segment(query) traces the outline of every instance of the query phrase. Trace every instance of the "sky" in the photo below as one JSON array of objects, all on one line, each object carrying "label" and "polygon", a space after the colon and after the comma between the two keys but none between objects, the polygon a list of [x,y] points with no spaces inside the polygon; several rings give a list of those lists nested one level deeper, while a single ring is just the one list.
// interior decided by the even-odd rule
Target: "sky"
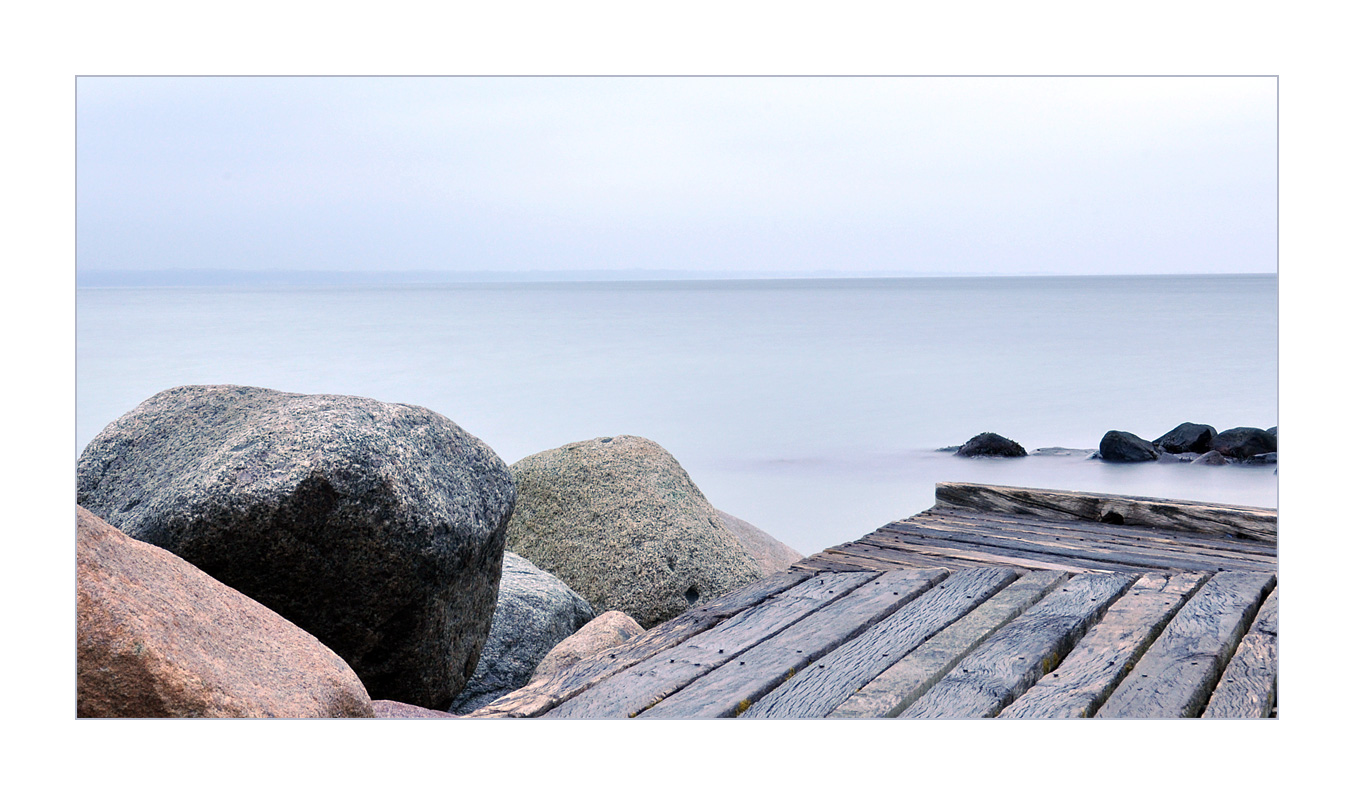
[{"label": "sky", "polygon": [[80,274],[120,270],[563,272],[673,271],[699,276],[1218,273],[1274,273],[1277,241],[1277,83],[1273,77],[764,77],[292,77],[84,77],[77,79],[77,267]]}]

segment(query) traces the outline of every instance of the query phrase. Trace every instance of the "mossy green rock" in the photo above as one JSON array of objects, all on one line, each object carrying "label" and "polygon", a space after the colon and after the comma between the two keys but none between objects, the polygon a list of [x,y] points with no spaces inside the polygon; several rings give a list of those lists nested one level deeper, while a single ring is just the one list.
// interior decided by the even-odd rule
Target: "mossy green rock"
[{"label": "mossy green rock", "polygon": [[760,578],[760,569],[674,457],[655,442],[636,436],[616,436],[577,442],[526,457],[510,467],[517,487],[517,503],[507,529],[507,547],[562,580],[591,603],[598,613],[619,609],[649,628]]}]

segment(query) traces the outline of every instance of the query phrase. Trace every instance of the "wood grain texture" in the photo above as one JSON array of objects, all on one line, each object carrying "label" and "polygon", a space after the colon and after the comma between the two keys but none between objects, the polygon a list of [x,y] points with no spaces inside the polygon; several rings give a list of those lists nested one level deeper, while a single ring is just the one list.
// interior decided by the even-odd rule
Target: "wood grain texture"
[{"label": "wood grain texture", "polygon": [[1037,551],[1059,556],[1129,564],[1149,568],[1202,571],[1233,570],[1275,570],[1275,554],[1254,555],[1223,549],[1210,549],[1201,545],[1189,547],[1150,539],[1128,539],[1120,535],[1094,532],[1100,525],[1085,523],[1086,530],[1052,529],[998,522],[961,522],[933,517],[914,517],[908,520],[887,525],[878,532],[895,532],[925,538],[951,539],[979,543],[1000,549]]},{"label": "wood grain texture", "polygon": [[1177,575],[1149,574],[1144,576],[1110,607],[1098,624],[1091,629],[1056,669],[1046,674],[1033,686],[1000,713],[1000,718],[1083,718],[1092,716],[1147,648],[1188,599],[1204,584],[1209,575],[1202,573],[1186,573]]},{"label": "wood grain texture", "polygon": [[880,575],[876,571],[817,575],[746,610],[712,628],[610,676],[544,714],[549,718],[617,718],[632,717],[725,662]]},{"label": "wood grain texture", "polygon": [[943,579],[947,572],[939,569],[899,570],[883,574],[732,659],[641,713],[640,718],[705,718],[732,717],[784,681],[796,671],[804,670],[822,656],[865,631]]},{"label": "wood grain texture", "polygon": [[1277,546],[1271,542],[1232,538],[1169,528],[1111,524],[1075,519],[1057,519],[1005,513],[984,512],[945,506],[935,506],[905,520],[909,522],[940,523],[987,527],[995,526],[1076,538],[1087,537],[1141,544],[1150,548],[1178,548],[1185,551],[1237,554],[1248,558],[1277,557]]},{"label": "wood grain texture", "polygon": [[1277,542],[1277,511],[1270,509],[1070,491],[1044,490],[966,483],[938,483],[936,487],[937,505],[1038,516],[1056,519],[1075,518],[1097,522],[1117,519],[1121,524],[1165,527],[1217,535]]},{"label": "wood grain texture", "polygon": [[1222,676],[1202,717],[1207,718],[1265,718],[1271,716],[1277,696],[1278,622],[1278,587],[1266,599],[1249,631],[1242,640]]},{"label": "wood grain texture", "polygon": [[1079,544],[1066,541],[1033,541],[987,531],[977,532],[932,527],[910,523],[895,523],[885,527],[862,540],[880,545],[895,541],[916,546],[926,545],[941,550],[964,550],[1030,560],[1083,567],[1088,570],[1120,570],[1124,571],[1150,569],[1214,568],[1214,561],[1194,556],[1185,558],[1113,548],[1100,544]]},{"label": "wood grain texture", "polygon": [[1198,716],[1208,701],[1213,689],[1264,598],[1276,583],[1274,574],[1224,572],[1216,575],[1184,605],[1094,716],[1098,718],[1157,718]]},{"label": "wood grain texture", "polygon": [[810,573],[801,571],[788,571],[759,580],[696,609],[676,617],[620,645],[583,659],[545,678],[505,695],[472,713],[466,717],[534,717],[542,714],[604,679],[714,626],[720,622],[808,580]]},{"label": "wood grain texture", "polygon": [[960,618],[1017,577],[1012,569],[986,568],[961,570],[909,603],[858,637],[819,659],[818,664],[796,674],[785,683],[765,696],[740,716],[746,718],[801,718],[824,717],[859,689],[931,637]]},{"label": "wood grain texture", "polygon": [[990,637],[900,715],[904,718],[973,718],[994,716],[1021,694],[1041,676],[1051,670],[1116,599],[1136,581],[1137,575],[1121,573],[1087,573],[1075,576]]},{"label": "wood grain texture", "polygon": [[1044,570],[1029,572],[991,597],[967,614],[925,642],[857,691],[829,714],[828,718],[876,718],[895,717],[950,671],[961,659],[995,632],[1068,579],[1068,573]]},{"label": "wood grain texture", "polygon": [[[1079,572],[1086,570],[1086,566],[1077,561],[1060,558],[1056,556],[1027,553],[1005,553],[1001,550],[975,545],[936,541],[929,539],[909,539],[899,535],[877,531],[858,541],[831,550],[839,554],[851,554],[861,558],[875,559],[885,562],[897,559],[901,563],[917,558],[930,561],[931,565],[955,568],[968,567],[1018,567],[1026,569],[1052,569]],[[1086,560],[1085,564],[1112,566]]]}]

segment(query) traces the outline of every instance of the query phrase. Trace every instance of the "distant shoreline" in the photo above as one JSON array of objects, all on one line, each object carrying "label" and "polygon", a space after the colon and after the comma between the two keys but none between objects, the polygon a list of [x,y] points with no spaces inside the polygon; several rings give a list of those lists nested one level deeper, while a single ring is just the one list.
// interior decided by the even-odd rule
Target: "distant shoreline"
[{"label": "distant shoreline", "polygon": [[409,286],[435,284],[458,285],[489,284],[608,283],[628,282],[847,281],[926,279],[1206,279],[1248,277],[1277,279],[1277,273],[1252,272],[1209,274],[1048,274],[974,273],[956,274],[919,272],[909,273],[877,271],[816,271],[800,272],[724,271],[714,272],[648,269],[589,270],[451,271],[413,270],[387,271],[177,269],[139,270],[76,270],[76,288],[234,287]]}]

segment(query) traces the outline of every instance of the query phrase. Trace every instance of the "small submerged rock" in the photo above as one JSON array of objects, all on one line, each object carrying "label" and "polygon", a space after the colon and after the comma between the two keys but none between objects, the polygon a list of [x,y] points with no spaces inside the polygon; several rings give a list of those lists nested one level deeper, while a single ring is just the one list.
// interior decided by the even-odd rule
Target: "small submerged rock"
[{"label": "small submerged rock", "polygon": [[1220,452],[1210,450],[1190,463],[1197,465],[1214,466],[1221,466],[1228,465],[1228,461]]}]

